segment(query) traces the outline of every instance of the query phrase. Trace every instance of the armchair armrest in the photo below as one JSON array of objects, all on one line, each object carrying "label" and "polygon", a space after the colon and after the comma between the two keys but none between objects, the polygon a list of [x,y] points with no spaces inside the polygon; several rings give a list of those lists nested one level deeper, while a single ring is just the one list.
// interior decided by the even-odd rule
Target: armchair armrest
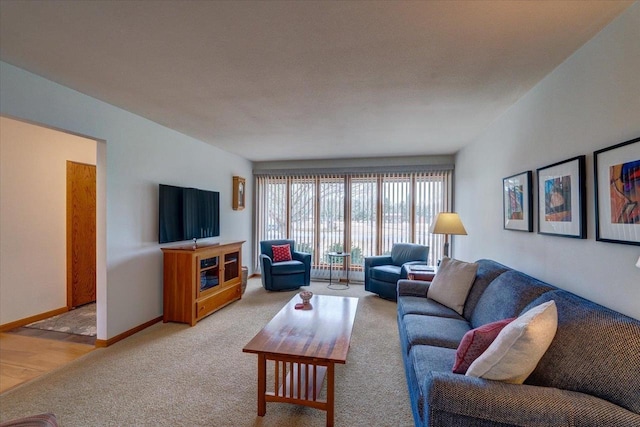
[{"label": "armchair armrest", "polygon": [[369,268],[382,265],[387,265],[392,264],[392,259],[390,255],[379,255],[377,256],[373,256],[365,257],[364,261],[365,271]]},{"label": "armchair armrest", "polygon": [[431,282],[422,281],[405,279],[400,279],[397,284],[397,290],[398,296],[413,296],[422,297],[426,298],[429,286]]},{"label": "armchair armrest", "polygon": [[449,426],[469,425],[532,426],[566,426],[570,425],[591,426],[617,425],[640,426],[640,416],[608,401],[581,393],[549,387],[510,384],[445,372],[431,372],[424,379],[423,385],[427,391],[429,399],[422,411],[423,416],[429,417],[428,425]]},{"label": "armchair armrest", "polygon": [[260,264],[262,268],[262,270],[263,274],[265,270],[270,270],[273,263],[272,259],[267,255],[265,254],[260,254]]},{"label": "armchair armrest", "polygon": [[311,260],[311,254],[302,252],[293,251],[292,254],[292,259],[295,260],[300,261],[310,266]]},{"label": "armchair armrest", "polygon": [[311,272],[311,265],[312,257],[310,253],[301,252],[293,251],[292,254],[292,259],[300,261],[305,265],[305,276],[304,281],[305,285],[309,285],[311,278],[310,274]]}]

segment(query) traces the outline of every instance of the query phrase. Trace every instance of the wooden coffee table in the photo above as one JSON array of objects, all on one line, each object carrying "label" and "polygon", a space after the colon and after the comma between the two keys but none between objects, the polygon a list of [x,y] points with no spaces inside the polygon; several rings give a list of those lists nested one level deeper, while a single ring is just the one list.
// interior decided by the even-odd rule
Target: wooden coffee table
[{"label": "wooden coffee table", "polygon": [[[312,309],[308,310],[295,309],[295,305],[302,301],[297,294],[279,312],[244,348],[243,352],[258,354],[258,416],[266,415],[266,402],[284,402],[308,406],[326,411],[326,426],[333,426],[334,418],[334,363],[345,364],[350,344],[351,334],[357,308],[358,298],[314,295],[311,300]],[[273,391],[267,391],[267,361],[273,361],[274,377]],[[325,376],[327,380],[326,400],[319,399]]]}]

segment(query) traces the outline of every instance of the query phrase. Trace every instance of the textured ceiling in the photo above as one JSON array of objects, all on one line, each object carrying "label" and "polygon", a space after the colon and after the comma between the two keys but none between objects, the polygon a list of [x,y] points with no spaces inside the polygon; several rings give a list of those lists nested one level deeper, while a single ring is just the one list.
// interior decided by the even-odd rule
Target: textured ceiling
[{"label": "textured ceiling", "polygon": [[476,137],[519,98],[630,5],[631,1],[383,1],[379,2],[279,1],[28,1],[0,0],[0,59],[253,161],[453,154]]}]

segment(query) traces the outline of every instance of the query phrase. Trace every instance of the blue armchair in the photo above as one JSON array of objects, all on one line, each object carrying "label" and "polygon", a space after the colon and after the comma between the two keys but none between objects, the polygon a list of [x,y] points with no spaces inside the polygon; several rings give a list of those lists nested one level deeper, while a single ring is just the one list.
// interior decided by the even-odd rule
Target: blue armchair
[{"label": "blue armchair", "polygon": [[428,257],[429,247],[423,245],[408,243],[398,243],[394,244],[390,255],[386,255],[365,257],[364,266],[364,270],[365,290],[370,292],[377,293],[380,297],[391,300],[397,300],[397,282],[398,280],[407,278],[408,272],[405,266],[412,264],[419,264],[426,265]]},{"label": "blue armchair", "polygon": [[[301,286],[306,286],[310,285],[311,254],[295,251],[295,240],[279,239],[281,240],[268,240],[260,242],[260,258],[262,285],[266,290],[273,291],[277,291],[298,289]],[[292,260],[290,261],[274,262],[272,246],[277,245],[285,245],[290,244]]]}]

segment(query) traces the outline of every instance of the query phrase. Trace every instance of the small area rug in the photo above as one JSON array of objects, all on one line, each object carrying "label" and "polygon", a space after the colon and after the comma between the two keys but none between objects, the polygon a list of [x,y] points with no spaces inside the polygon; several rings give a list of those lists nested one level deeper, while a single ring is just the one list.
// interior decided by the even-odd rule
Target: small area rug
[{"label": "small area rug", "polygon": [[74,309],[62,314],[26,325],[25,327],[35,329],[54,331],[78,335],[91,336],[96,336],[97,332],[96,327],[96,303],[90,303]]}]

